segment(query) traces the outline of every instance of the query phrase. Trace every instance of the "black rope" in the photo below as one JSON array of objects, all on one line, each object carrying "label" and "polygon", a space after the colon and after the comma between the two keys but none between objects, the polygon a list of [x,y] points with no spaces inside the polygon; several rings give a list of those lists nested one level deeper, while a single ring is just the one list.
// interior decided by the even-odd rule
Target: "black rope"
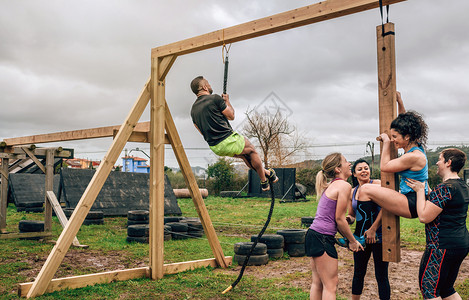
[{"label": "black rope", "polygon": [[[382,23],[382,35],[383,37],[389,35],[395,35],[395,32],[391,31],[387,32],[385,32],[384,25],[383,8],[382,0],[379,0],[380,11]],[[389,23],[389,5],[387,5],[386,8],[386,23]]]},{"label": "black rope", "polygon": [[269,182],[271,194],[271,204],[269,212],[268,217],[262,229],[259,233],[256,239],[253,243],[251,248],[243,263],[242,267],[238,276],[236,280],[226,289],[221,293],[224,294],[232,289],[239,283],[242,278],[245,269],[250,257],[253,252],[255,247],[267,228],[270,222],[272,215],[274,207],[275,201],[275,196],[272,182],[269,178]]},{"label": "black rope", "polygon": [[226,94],[227,87],[228,71],[228,67],[229,63],[228,58],[228,52],[226,52],[226,54],[224,62],[224,73],[223,90],[223,94]]}]

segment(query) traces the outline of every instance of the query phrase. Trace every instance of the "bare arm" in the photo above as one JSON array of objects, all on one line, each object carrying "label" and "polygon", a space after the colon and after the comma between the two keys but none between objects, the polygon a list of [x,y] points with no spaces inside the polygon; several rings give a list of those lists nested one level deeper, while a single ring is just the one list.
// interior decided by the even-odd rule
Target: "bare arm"
[{"label": "bare arm", "polygon": [[349,196],[351,191],[351,187],[348,183],[344,182],[337,182],[342,185],[340,190],[338,193],[337,205],[336,210],[336,217],[335,215],[337,225],[340,232],[342,234],[348,239],[349,243],[349,249],[355,252],[363,249],[360,243],[355,239],[349,226],[345,216],[348,203]]},{"label": "bare arm", "polygon": [[425,199],[425,182],[418,181],[408,178],[406,182],[417,194],[417,209],[418,217],[420,222],[426,224],[431,222],[441,213],[443,209]]},{"label": "bare arm", "polygon": [[396,98],[398,105],[398,112],[399,114],[407,112],[406,111],[406,110],[403,103],[403,100],[402,100],[400,92],[396,91]]},{"label": "bare arm", "polygon": [[227,106],[222,112],[222,113],[227,119],[231,121],[234,120],[235,116],[234,108],[232,106],[229,100],[229,95],[227,94],[222,94],[222,97],[225,102]]},{"label": "bare arm", "polygon": [[380,210],[376,219],[370,227],[369,229],[364,232],[364,235],[367,243],[376,243],[376,233],[377,229],[381,226],[382,216],[382,210]]},{"label": "bare arm", "polygon": [[391,159],[390,156],[391,146],[391,142],[388,137],[386,133],[382,133],[380,137],[382,138],[383,144],[383,149],[381,157],[380,164],[381,171],[390,173],[394,173],[409,169],[416,168],[414,169],[419,170],[424,167],[426,163],[425,156],[418,151],[414,151],[409,153],[406,153],[401,156],[397,158]]},{"label": "bare arm", "polygon": [[348,224],[353,224],[355,221],[355,213],[353,209],[352,203],[353,197],[353,188],[350,193],[350,195],[347,206],[347,213],[346,220]]}]

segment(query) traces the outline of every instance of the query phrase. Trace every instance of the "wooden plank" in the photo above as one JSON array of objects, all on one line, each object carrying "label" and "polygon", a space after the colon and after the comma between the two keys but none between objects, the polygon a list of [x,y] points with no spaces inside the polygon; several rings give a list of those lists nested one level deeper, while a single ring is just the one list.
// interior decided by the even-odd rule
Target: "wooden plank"
[{"label": "wooden plank", "polygon": [[174,63],[177,57],[176,55],[173,55],[165,57],[159,62],[158,76],[158,80],[164,80],[170,69]]},{"label": "wooden plank", "polygon": [[[150,132],[133,132],[129,138],[128,142],[129,142],[150,143]],[[170,144],[168,137],[165,134],[165,144]],[[118,130],[115,130],[114,133],[114,138],[118,131]]]},{"label": "wooden plank", "polygon": [[19,159],[25,159],[26,157],[27,156],[23,153],[24,154],[5,153],[0,153],[0,158],[6,158],[14,160]]},{"label": "wooden plank", "polygon": [[[66,225],[68,221],[68,220],[66,216],[63,211],[61,206],[53,191],[46,191],[46,196],[49,201],[59,220],[59,221],[64,229]],[[72,244],[77,247],[81,247],[85,248],[89,246],[80,244],[76,236],[75,236],[73,240]]]},{"label": "wooden plank", "polygon": [[148,103],[150,97],[149,88],[149,82],[147,82],[131,110],[122,125],[117,136],[113,141],[110,148],[107,153],[90,182],[65,228],[62,232],[50,254],[27,295],[28,298],[38,296],[43,294],[47,288],[56,271],[63,259],[79,229],[95,200],[102,187],[130,136]]},{"label": "wooden plank", "polygon": [[8,175],[9,159],[7,158],[3,158],[1,159],[2,163],[1,170],[0,168],[2,179],[1,177],[0,198],[0,233],[5,233],[6,231],[6,219],[7,215],[8,197]]},{"label": "wooden plank", "polygon": [[44,231],[51,231],[52,227],[52,207],[51,203],[46,199],[48,199],[47,195],[47,191],[54,191],[53,185],[54,171],[54,152],[51,148],[47,152],[46,156],[45,189],[46,192],[44,196],[45,203],[44,214]]},{"label": "wooden plank", "polygon": [[[303,26],[372,9],[379,7],[379,0],[328,0],[274,15],[241,24],[191,38],[181,41],[152,49],[152,57],[162,57],[170,55],[182,55],[200,51],[220,46],[224,43],[228,44],[257,37]],[[406,0],[383,0],[383,5],[388,5],[404,1]]]},{"label": "wooden plank", "polygon": [[164,129],[165,107],[165,80],[159,80],[161,69],[161,60],[157,58],[152,60],[151,65],[151,78],[152,86],[150,118],[151,129],[150,148],[150,202],[149,221],[150,227],[149,240],[150,246],[149,261],[152,279],[159,279],[163,277],[164,273],[163,267],[164,263]]},{"label": "wooden plank", "polygon": [[[45,291],[47,293],[49,293],[66,289],[71,289],[80,288],[97,284],[109,283],[119,281],[149,277],[149,268],[147,267],[130,269],[113,271],[91,274],[61,278],[53,279]],[[18,295],[21,297],[26,297],[33,285],[33,281],[28,283],[23,283],[18,285]]]},{"label": "wooden plank", "polygon": [[25,238],[29,238],[40,237],[38,238],[45,237],[49,237],[53,236],[52,232],[25,232],[23,233],[11,233],[1,234],[0,236],[0,240],[5,239],[12,239]]},{"label": "wooden plank", "polygon": [[46,170],[44,166],[34,154],[33,152],[26,147],[21,147],[21,148],[35,163],[43,172],[45,175],[46,171]]},{"label": "wooden plank", "polygon": [[[379,133],[387,132],[389,135],[390,125],[393,119],[397,118],[396,93],[396,75],[395,52],[395,35],[390,35],[382,36],[382,25],[376,27],[377,37],[378,75],[379,103]],[[383,209],[382,225],[383,231],[383,260],[391,262],[398,262],[401,260],[400,251],[400,228],[399,217],[392,214]],[[381,172],[381,180],[382,186],[398,191],[398,184],[396,178],[396,174]],[[385,32],[394,31],[394,23],[387,23],[384,27]],[[391,159],[397,158],[397,150],[391,142]],[[380,152],[383,151],[381,146]]]},{"label": "wooden plank", "polygon": [[210,246],[218,265],[224,268],[228,267],[228,262],[223,258],[225,257],[209,215],[190,165],[184,150],[183,146],[176,128],[168,106],[167,106],[166,111],[165,124],[166,130],[174,152],[181,170],[183,174],[197,212],[200,219],[209,242]]},{"label": "wooden plank", "polygon": [[[100,138],[109,137],[113,137],[113,130],[119,130],[121,125],[115,125],[113,126],[102,127],[94,128],[51,133],[21,137],[9,138],[4,140],[7,146],[15,146],[44,143],[77,140]],[[135,125],[134,131],[149,131],[150,122],[142,122]]]},{"label": "wooden plank", "polygon": [[[84,275],[53,279],[47,289],[46,293],[67,289],[80,288],[93,285],[140,278],[150,278],[150,267],[142,267],[138,268],[121,270]],[[216,267],[217,264],[215,258],[206,259],[179,263],[167,264],[164,265],[164,274],[175,274],[181,272],[198,268],[209,267]],[[30,283],[23,283],[18,285],[18,295],[21,297],[25,297],[29,291],[33,283],[29,282]],[[230,263],[233,258],[228,256],[224,259]]]}]

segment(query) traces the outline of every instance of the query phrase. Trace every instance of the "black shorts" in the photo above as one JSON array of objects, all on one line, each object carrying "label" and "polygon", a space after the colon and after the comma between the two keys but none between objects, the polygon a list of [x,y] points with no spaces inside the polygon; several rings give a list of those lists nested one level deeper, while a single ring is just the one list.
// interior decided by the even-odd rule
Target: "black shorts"
[{"label": "black shorts", "polygon": [[320,257],[326,252],[328,256],[333,258],[338,259],[338,255],[335,246],[335,240],[334,236],[322,234],[310,229],[307,230],[305,242],[306,256],[311,257]]},{"label": "black shorts", "polygon": [[406,194],[403,194],[407,197],[409,209],[411,216],[411,218],[416,218],[418,217],[416,201],[417,196],[416,192],[410,192]]}]

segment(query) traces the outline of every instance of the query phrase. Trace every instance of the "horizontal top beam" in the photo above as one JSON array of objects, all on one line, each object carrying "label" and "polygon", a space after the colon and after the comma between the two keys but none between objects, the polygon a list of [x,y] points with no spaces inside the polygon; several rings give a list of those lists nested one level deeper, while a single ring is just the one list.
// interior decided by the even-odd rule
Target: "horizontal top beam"
[{"label": "horizontal top beam", "polygon": [[[53,133],[21,137],[4,139],[4,146],[14,146],[34,144],[68,141],[73,140],[77,140],[98,138],[109,137],[113,137],[114,130],[118,130],[122,125],[116,125],[114,126],[102,127],[87,129],[68,131]],[[134,131],[139,131],[148,132],[150,129],[150,122],[142,122],[135,125]]]},{"label": "horizontal top beam", "polygon": [[[327,0],[307,6],[274,15],[223,29],[152,49],[152,57],[164,57],[170,55],[182,55],[200,51],[232,43],[294,28],[303,26],[322,21],[360,12],[379,7],[379,0]],[[383,5],[389,5],[407,0],[383,0]]]}]

